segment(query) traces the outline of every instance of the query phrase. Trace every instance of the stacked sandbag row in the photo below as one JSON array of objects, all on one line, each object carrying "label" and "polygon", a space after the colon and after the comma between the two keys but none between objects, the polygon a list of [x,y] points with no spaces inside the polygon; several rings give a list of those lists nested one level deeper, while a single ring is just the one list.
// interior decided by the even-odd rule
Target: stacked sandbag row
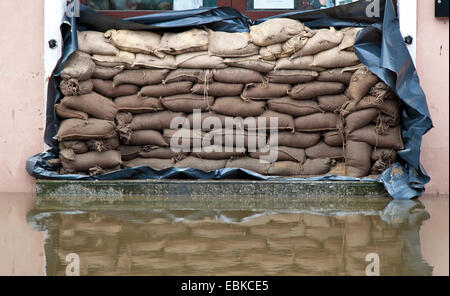
[{"label": "stacked sandbag row", "polygon": [[[311,30],[298,21],[287,19],[274,19],[252,27],[249,33],[229,33],[192,29],[184,32],[159,34],[145,31],[110,30],[105,33],[91,31],[79,32],[79,50],[74,56],[90,60],[89,66],[94,65],[90,78],[73,76],[69,82],[62,74],[61,91],[67,83],[73,93],[79,96],[72,97],[81,107],[62,101],[58,114],[63,118],[81,118],[80,111],[93,118],[112,120],[98,114],[107,111],[97,104],[98,113],[94,112],[79,100],[89,89],[91,96],[102,97],[115,106],[115,129],[119,135],[123,167],[148,166],[158,170],[174,166],[195,168],[207,171],[228,167],[248,169],[264,175],[289,176],[323,175],[329,172],[334,159],[343,159],[346,141],[356,141],[380,148],[385,146],[376,145],[348,130],[354,113],[369,107],[355,106],[352,90],[357,83],[352,81],[360,76],[364,84],[371,84],[370,78],[358,74],[365,69],[352,49],[359,28],[329,29]],[[252,127],[247,120],[253,118],[278,118],[278,126],[264,127],[258,124]],[[376,150],[372,172],[386,165],[386,151]],[[233,130],[224,128],[227,117],[241,118],[240,127]],[[392,94],[384,84],[370,85],[366,93],[373,92],[379,97],[383,90]],[[379,106],[380,114],[374,124],[380,132],[388,119]],[[277,159],[267,163],[260,162],[260,158],[268,155],[271,149],[277,149]],[[194,126],[194,110],[201,110],[202,126]],[[176,151],[174,144],[188,146],[191,152]],[[243,139],[243,145],[226,142],[230,138],[235,140]],[[361,175],[362,171],[347,169],[349,175]],[[179,135],[187,135],[188,143],[180,142]],[[62,113],[62,106],[72,111],[69,115]],[[88,100],[93,107],[100,99]],[[278,131],[278,137],[270,136],[273,129]],[[175,118],[184,119],[171,126]]]}]

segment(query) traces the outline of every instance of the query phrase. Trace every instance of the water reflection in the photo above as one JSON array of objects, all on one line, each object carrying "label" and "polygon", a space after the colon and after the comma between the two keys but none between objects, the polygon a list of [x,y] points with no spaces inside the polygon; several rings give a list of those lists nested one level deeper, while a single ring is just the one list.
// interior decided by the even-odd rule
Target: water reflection
[{"label": "water reflection", "polygon": [[420,249],[419,230],[422,224],[430,216],[419,201],[391,201],[384,210],[353,213],[333,212],[319,213],[296,211],[210,211],[150,210],[113,210],[54,212],[34,210],[28,214],[28,223],[35,229],[45,232],[46,271],[48,275],[66,275],[66,255],[76,253],[80,259],[80,275],[366,275],[366,256],[373,252],[380,257],[380,275],[432,275],[432,269],[422,258]]}]

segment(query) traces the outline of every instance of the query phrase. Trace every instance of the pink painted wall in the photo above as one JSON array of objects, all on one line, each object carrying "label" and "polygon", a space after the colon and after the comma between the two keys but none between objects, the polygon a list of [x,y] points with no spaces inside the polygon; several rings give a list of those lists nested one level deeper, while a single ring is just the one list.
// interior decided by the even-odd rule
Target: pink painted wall
[{"label": "pink painted wall", "polygon": [[25,163],[27,158],[32,155],[43,151],[43,135],[45,122],[44,95],[44,59],[43,55],[44,15],[44,0],[31,0],[7,1],[1,0],[0,5],[0,123],[1,128],[0,137],[0,192],[30,192],[35,190],[34,181],[25,171]]},{"label": "pink painted wall", "polygon": [[449,77],[449,18],[441,19],[434,17],[434,1],[418,1],[417,50],[417,69],[422,87],[426,94],[430,111],[435,127],[423,139],[421,160],[423,165],[432,178],[432,180],[426,188],[427,193],[432,193],[449,194]]}]

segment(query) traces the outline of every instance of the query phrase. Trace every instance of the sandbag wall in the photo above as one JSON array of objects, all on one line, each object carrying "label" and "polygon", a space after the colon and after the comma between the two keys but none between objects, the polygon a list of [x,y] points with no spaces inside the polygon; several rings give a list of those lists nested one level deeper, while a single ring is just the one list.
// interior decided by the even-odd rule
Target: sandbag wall
[{"label": "sandbag wall", "polygon": [[[250,33],[231,33],[194,29],[178,33],[167,32],[162,34],[146,31],[110,30],[105,33],[88,31],[78,33],[79,50],[70,56],[61,74],[60,88],[64,98],[54,107],[62,120],[57,136],[60,143],[61,173],[97,174],[126,167],[148,166],[158,170],[174,166],[196,168],[206,172],[227,167],[248,169],[264,175],[287,176],[306,176],[327,174],[336,160],[345,159],[345,174],[357,177],[380,173],[396,160],[396,150],[403,148],[400,129],[398,100],[386,84],[382,82],[361,63],[353,50],[354,39],[360,28],[326,29],[312,30],[297,21],[289,19],[273,19],[250,28]],[[259,162],[262,152],[248,149],[251,142],[271,144],[270,130],[262,134],[260,126],[242,126],[239,130],[224,129],[226,117],[251,117],[278,118],[278,137],[277,161],[269,163]],[[214,152],[196,151],[194,145],[198,139],[214,148],[219,145],[212,140],[218,136],[224,139],[229,135],[244,138],[244,150],[234,146],[231,150],[218,149]],[[212,130],[212,126],[205,125],[193,130],[193,109],[202,111],[200,119],[215,118],[223,128]],[[175,152],[170,142],[181,132],[189,136],[191,152]],[[182,117],[188,124],[188,128],[174,129],[171,125],[172,119]]]}]

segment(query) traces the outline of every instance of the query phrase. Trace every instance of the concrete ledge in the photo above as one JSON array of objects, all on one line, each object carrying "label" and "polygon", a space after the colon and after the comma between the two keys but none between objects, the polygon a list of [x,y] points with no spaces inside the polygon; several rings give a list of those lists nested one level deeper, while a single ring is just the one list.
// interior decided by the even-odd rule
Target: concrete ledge
[{"label": "concrete ledge", "polygon": [[377,203],[384,205],[391,200],[383,185],[375,182],[341,181],[288,181],[282,180],[260,181],[238,180],[127,180],[105,181],[68,181],[38,180],[36,186],[37,198],[36,205],[40,208],[112,208],[125,206],[135,208],[204,209],[288,209],[303,208],[314,209],[336,203],[339,208],[353,207],[357,204],[362,205],[367,204],[372,206]]}]

